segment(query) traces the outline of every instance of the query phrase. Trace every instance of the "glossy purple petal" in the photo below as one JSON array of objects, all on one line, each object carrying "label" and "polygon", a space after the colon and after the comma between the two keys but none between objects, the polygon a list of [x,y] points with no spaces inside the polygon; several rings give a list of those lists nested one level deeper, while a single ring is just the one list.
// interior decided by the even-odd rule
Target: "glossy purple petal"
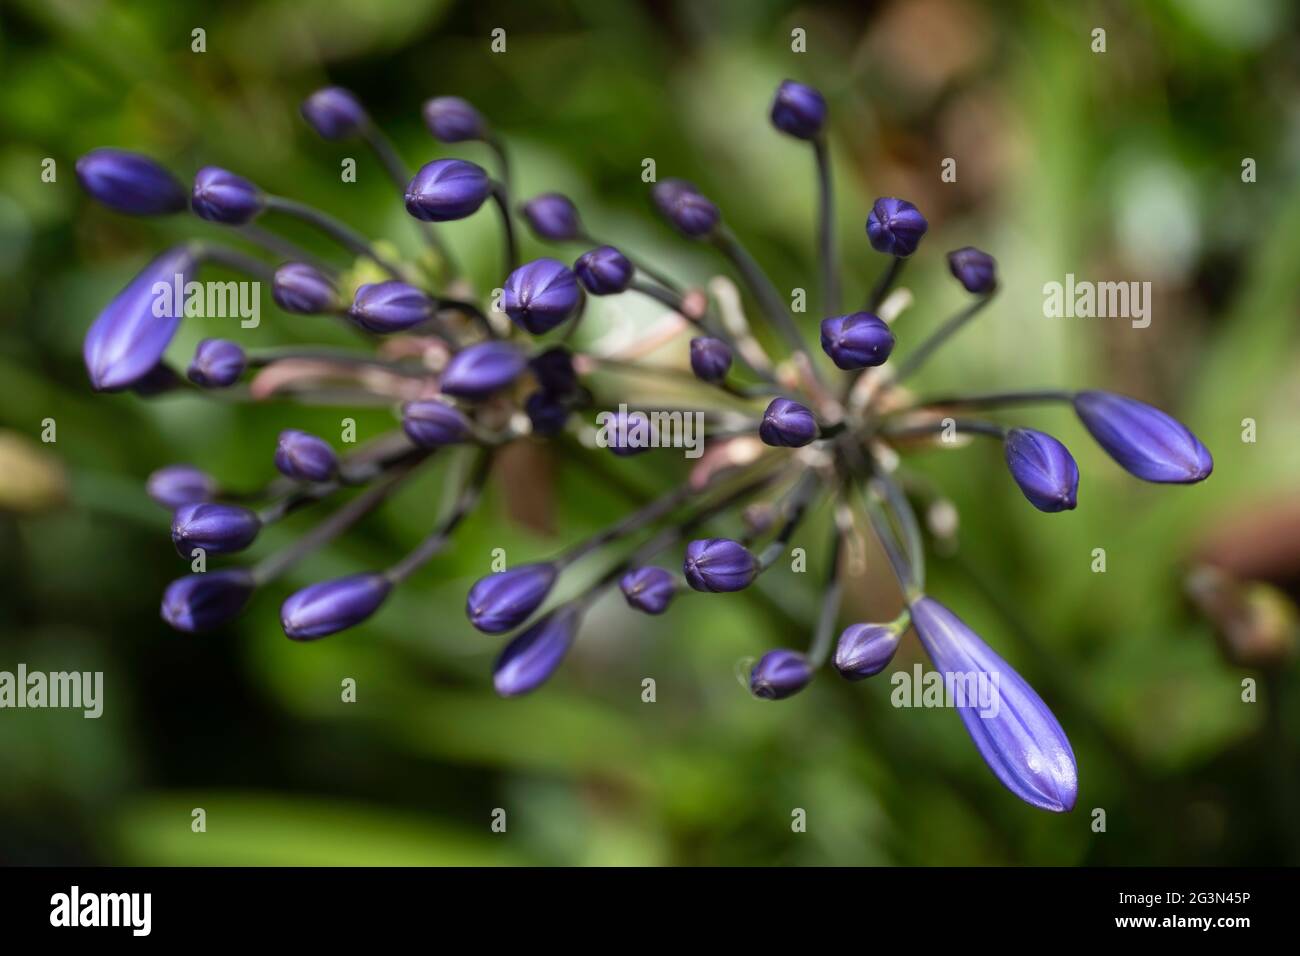
[{"label": "glossy purple petal", "polygon": [[448,402],[436,399],[426,399],[406,403],[402,410],[402,428],[415,445],[425,448],[437,448],[461,442],[469,435],[470,425],[464,413]]},{"label": "glossy purple petal", "polygon": [[992,256],[972,247],[965,247],[948,253],[948,263],[951,272],[969,293],[984,295],[994,290],[997,282],[995,261]]},{"label": "glossy purple petal", "polygon": [[196,215],[205,220],[230,225],[245,224],[258,216],[264,207],[265,201],[261,192],[252,182],[225,169],[210,166],[200,169],[196,176],[192,192],[191,205]]},{"label": "glossy purple petal", "polygon": [[423,107],[423,116],[427,127],[434,137],[443,143],[456,143],[483,139],[487,134],[487,124],[476,108],[465,99],[455,96],[442,96],[428,100]]},{"label": "glossy purple petal", "polygon": [[434,312],[434,303],[427,294],[413,286],[397,280],[389,280],[381,282],[365,284],[358,288],[348,314],[362,327],[373,332],[385,334],[407,330],[431,318]]},{"label": "glossy purple petal", "polygon": [[503,287],[502,308],[518,326],[533,334],[544,334],[565,321],[576,309],[581,299],[581,293],[575,275],[564,263],[552,258],[545,257],[527,263],[512,271]]},{"label": "glossy purple petal", "polygon": [[1213,460],[1209,451],[1187,427],[1157,408],[1126,396],[1102,391],[1082,391],[1075,395],[1073,404],[1078,416],[1093,437],[1113,459],[1134,476],[1155,483],[1194,483],[1205,479],[1213,471]]},{"label": "glossy purple petal", "polygon": [[319,314],[333,311],[339,307],[338,291],[332,280],[318,269],[305,263],[291,262],[280,266],[274,273],[272,293],[274,301],[286,312],[298,314]]},{"label": "glossy purple petal", "polygon": [[164,167],[149,157],[120,149],[100,148],[91,151],[76,161],[76,175],[85,192],[99,202],[119,212],[132,215],[159,215],[180,212],[188,206],[188,196],[184,185]]},{"label": "glossy purple petal", "polygon": [[779,649],[766,653],[753,667],[750,677],[750,689],[754,696],[768,700],[780,700],[794,695],[806,687],[813,677],[813,670],[810,663],[803,654],[792,650]]},{"label": "glossy purple petal", "polygon": [[778,88],[771,106],[770,115],[773,125],[779,130],[799,139],[812,140],[818,136],[826,120],[827,108],[823,95],[815,88],[787,79]]},{"label": "glossy purple petal", "polygon": [[520,213],[538,237],[549,241],[571,241],[579,238],[584,234],[577,208],[566,196],[553,192],[539,195],[521,204],[519,208]]},{"label": "glossy purple petal", "polygon": [[1066,447],[1054,437],[1035,430],[1019,428],[1008,431],[1004,444],[1005,455],[1008,467],[1014,479],[1030,502],[1041,511],[1051,513],[1075,509],[1077,502],[1079,471],[1076,463]]},{"label": "glossy purple petal", "polygon": [[696,591],[720,593],[739,591],[749,586],[757,575],[758,567],[756,558],[745,546],[734,540],[722,538],[693,540],[688,544],[683,565],[683,570],[688,584]]},{"label": "glossy purple petal", "polygon": [[533,563],[487,575],[476,582],[468,593],[466,605],[467,616],[474,627],[486,633],[500,633],[512,629],[525,621],[543,603],[558,578],[558,569],[550,563]]},{"label": "glossy purple petal", "polygon": [[251,544],[260,530],[261,524],[255,512],[241,506],[219,503],[200,502],[181,505],[174,514],[171,530],[172,539],[178,553],[184,557],[190,557],[193,549],[199,548],[211,554],[233,553],[242,550]]},{"label": "glossy purple petal", "polygon": [[913,204],[901,199],[886,197],[876,201],[866,223],[866,230],[871,244],[876,251],[899,257],[908,257],[914,253],[929,226],[926,219]]},{"label": "glossy purple petal", "polygon": [[765,411],[759,427],[759,436],[764,443],[776,447],[802,447],[812,442],[819,434],[819,427],[812,412],[804,406],[792,400],[779,397],[771,402]]},{"label": "glossy purple petal", "polygon": [[385,600],[391,589],[391,582],[382,573],[366,572],[311,585],[290,595],[284,602],[281,609],[281,623],[285,634],[295,640],[310,640],[320,638],[357,625],[372,616]]},{"label": "glossy purple petal", "polygon": [[659,567],[646,566],[629,570],[620,580],[619,586],[629,606],[651,615],[660,615],[666,611],[677,591],[677,580],[671,572]]},{"label": "glossy purple petal", "polygon": [[878,366],[888,360],[895,344],[895,337],[888,324],[874,314],[865,311],[825,319],[820,326],[821,346],[837,367],[844,370],[853,370]]},{"label": "glossy purple petal", "polygon": [[234,342],[220,339],[203,339],[197,345],[195,354],[187,371],[188,379],[203,388],[223,388],[231,386],[239,379],[247,365],[247,358],[242,348]]},{"label": "glossy purple petal", "polygon": [[446,394],[469,399],[481,399],[513,383],[527,366],[527,360],[518,348],[506,342],[488,341],[472,345],[458,352],[452,357],[442,375],[440,388]]},{"label": "glossy purple petal", "polygon": [[301,481],[322,482],[334,477],[338,469],[338,458],[332,447],[324,440],[307,432],[295,429],[286,429],[280,433],[274,455],[274,465],[285,476]]},{"label": "glossy purple petal", "polygon": [[217,495],[218,488],[217,483],[211,476],[199,469],[190,465],[178,464],[157,469],[149,475],[146,484],[146,492],[152,500],[172,511],[185,504],[208,501]]},{"label": "glossy purple petal", "polygon": [[701,336],[692,339],[690,343],[690,362],[693,373],[704,382],[716,383],[724,380],[732,364],[733,358],[731,350],[727,344],[715,337]]},{"label": "glossy purple petal", "polygon": [[852,681],[861,680],[879,673],[891,662],[901,642],[901,634],[897,628],[887,624],[859,623],[848,626],[841,634],[833,658],[833,664],[842,676]]},{"label": "glossy purple petal", "polygon": [[698,238],[711,233],[720,221],[721,217],[718,207],[705,197],[688,181],[677,179],[666,179],[656,184],[652,189],[652,199],[662,215],[683,234],[693,238]]},{"label": "glossy purple petal", "polygon": [[621,293],[629,287],[634,275],[634,266],[616,247],[606,245],[590,250],[583,254],[575,261],[574,272],[587,291],[594,295],[609,295]]},{"label": "glossy purple petal", "polygon": [[308,124],[324,139],[334,141],[347,139],[359,133],[369,122],[366,111],[356,96],[344,88],[333,86],[320,89],[308,96],[301,105],[301,114]]},{"label": "glossy purple petal", "polygon": [[492,192],[492,183],[485,170],[473,163],[454,159],[441,159],[429,163],[422,167],[408,184],[405,194],[405,206],[412,216],[423,221],[442,222],[463,219],[476,212]]},{"label": "glossy purple petal", "polygon": [[501,697],[514,697],[530,692],[549,679],[562,661],[577,634],[581,614],[573,607],[564,607],[541,619],[509,643],[502,652],[494,666],[494,687]]},{"label": "glossy purple petal", "polygon": [[231,569],[191,574],[173,581],[165,590],[161,605],[161,618],[176,630],[189,633],[203,632],[220,626],[236,618],[246,605],[256,586],[252,574],[245,569]]}]

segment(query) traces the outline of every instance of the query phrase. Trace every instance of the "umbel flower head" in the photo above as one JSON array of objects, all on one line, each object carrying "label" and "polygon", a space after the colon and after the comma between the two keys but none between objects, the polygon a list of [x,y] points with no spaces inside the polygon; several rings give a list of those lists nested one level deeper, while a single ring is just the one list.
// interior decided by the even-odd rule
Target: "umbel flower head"
[{"label": "umbel flower head", "polygon": [[[392,409],[393,423],[338,452],[323,438],[289,427],[264,454],[265,484],[236,493],[192,464],[158,468],[148,479],[148,495],[172,513],[172,542],[186,560],[270,548],[260,530],[298,512],[327,511],[306,533],[248,564],[185,574],[164,589],[160,615],[184,633],[221,628],[274,590],[285,635],[295,641],[319,640],[383,615],[388,595],[454,544],[496,474],[527,475],[495,467],[513,445],[543,442],[561,468],[631,470],[662,450],[665,415],[698,408],[702,431],[699,455],[666,491],[637,502],[622,518],[550,555],[532,556],[480,577],[466,593],[467,626],[503,643],[490,679],[502,698],[532,693],[553,677],[577,643],[591,604],[618,588],[630,614],[672,615],[680,600],[700,601],[751,589],[795,588],[815,575],[786,578],[789,550],[806,545],[806,525],[825,513],[832,532],[820,608],[805,648],[756,649],[746,685],[755,698],[777,701],[795,697],[828,665],[855,683],[885,672],[912,632],[944,678],[994,689],[993,697],[957,702],[958,715],[993,777],[1021,800],[1051,812],[1069,811],[1077,799],[1078,771],[1070,742],[1047,702],[976,633],[926,591],[923,526],[914,510],[913,449],[971,447],[952,435],[998,439],[1009,474],[1039,521],[1066,521],[1089,505],[1078,496],[1081,469],[1059,438],[999,417],[1029,402],[1071,406],[1085,430],[1121,467],[1147,482],[1192,483],[1211,475],[1211,454],[1186,426],[1144,402],[1100,390],[914,393],[911,376],[996,298],[998,267],[991,255],[969,246],[948,253],[947,267],[968,298],[960,311],[928,333],[899,318],[894,286],[930,227],[919,208],[902,198],[883,197],[862,212],[869,245],[885,258],[857,306],[842,307],[825,99],[811,86],[786,80],[773,96],[769,118],[776,132],[807,143],[817,158],[817,291],[813,316],[799,317],[724,219],[722,209],[687,180],[669,176],[649,187],[652,204],[676,232],[723,259],[738,285],[721,277],[700,289],[680,281],[615,236],[615,245],[591,237],[570,200],[555,192],[512,205],[505,144],[472,103],[439,96],[423,106],[430,133],[444,145],[477,140],[493,155],[493,172],[460,157],[428,157],[413,175],[355,96],[335,86],[315,91],[301,105],[303,120],[325,140],[356,139],[390,181],[426,250],[408,257],[397,242],[379,245],[319,209],[262,191],[235,173],[207,166],[194,178],[190,225],[204,232],[151,260],[89,325],[83,350],[90,383],[98,391],[132,390],[140,400],[182,388],[203,397],[248,375],[247,387],[226,389],[224,401],[283,400]],[[280,310],[348,322],[358,347],[257,350],[231,329],[200,344],[184,380],[168,353],[184,313],[179,292],[209,264],[268,281]],[[391,563],[288,589],[280,581],[302,559],[346,533],[418,475],[440,475],[440,515],[422,539]],[[77,175],[90,197],[123,214],[152,215],[184,211],[187,188],[157,161],[107,148],[83,156]],[[843,552],[862,554],[869,534],[882,548],[905,610],[889,623],[842,623]],[[477,212],[490,198],[504,243],[501,266],[481,288],[459,273],[442,227]],[[258,255],[231,248],[212,232],[246,224],[266,209],[321,234],[339,253],[320,258],[261,228],[239,230]],[[639,297],[666,314],[611,336],[586,319],[588,297]],[[519,264],[515,219],[526,222],[538,239],[571,247]],[[579,561],[601,572],[570,576]],[[583,521],[588,510],[581,500],[568,513]]]}]

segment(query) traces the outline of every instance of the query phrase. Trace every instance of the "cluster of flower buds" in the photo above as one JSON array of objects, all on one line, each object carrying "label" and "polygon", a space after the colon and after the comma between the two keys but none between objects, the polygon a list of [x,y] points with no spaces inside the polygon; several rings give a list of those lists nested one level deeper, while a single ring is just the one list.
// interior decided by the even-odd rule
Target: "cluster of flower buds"
[{"label": "cluster of flower buds", "polygon": [[[748,686],[758,699],[780,700],[798,694],[828,662],[850,682],[885,671],[910,629],[944,676],[992,678],[1000,706],[957,705],[966,729],[996,777],[1017,797],[1050,811],[1071,810],[1078,792],[1075,759],[1061,726],[1035,691],[971,629],[925,591],[923,534],[907,492],[903,453],[954,432],[1001,441],[1009,474],[1032,507],[1049,514],[1077,507],[1080,470],[1066,446],[1049,434],[972,414],[1034,402],[1069,404],[1091,437],[1126,471],[1151,483],[1197,483],[1212,471],[1211,455],[1186,426],[1137,399],[1096,391],[1041,391],[917,397],[903,383],[988,303],[997,291],[997,265],[987,253],[967,247],[948,254],[949,270],[970,297],[963,309],[896,359],[891,289],[928,232],[927,218],[905,199],[879,198],[864,219],[869,245],[887,258],[869,297],[857,311],[843,312],[831,235],[832,185],[825,136],[828,106],[819,91],[789,80],[775,92],[772,126],[813,149],[819,182],[820,356],[780,295],[705,193],[682,178],[657,182],[649,198],[680,235],[710,244],[728,261],[745,293],[684,288],[629,250],[593,238],[571,200],[552,192],[511,207],[506,149],[481,114],[459,97],[437,97],[423,106],[427,128],[441,144],[479,142],[495,154],[496,174],[462,158],[437,158],[412,173],[354,96],[334,86],[310,95],[301,116],[325,140],[363,139],[393,182],[429,251],[403,260],[320,210],[261,189],[233,172],[208,166],[195,174],[190,188],[153,160],[121,150],[95,149],[76,164],[85,192],[115,211],[144,217],[191,211],[258,249],[254,254],[210,237],[185,242],[152,260],[95,319],[85,338],[84,359],[94,389],[153,395],[177,389],[223,389],[224,399],[290,397],[345,403],[361,396],[393,407],[395,427],[342,455],[320,436],[288,427],[267,455],[277,472],[259,492],[234,492],[192,465],[172,465],[150,475],[147,493],[172,513],[171,538],[182,556],[235,554],[254,545],[264,527],[304,508],[335,502],[335,508],[303,537],[249,565],[196,571],[166,587],[161,616],[178,631],[195,632],[224,626],[296,562],[355,525],[430,462],[446,459],[447,507],[422,542],[390,565],[312,584],[282,600],[282,629],[293,640],[315,640],[354,626],[377,614],[394,588],[450,545],[457,527],[475,508],[499,451],[511,442],[544,441],[581,467],[608,467],[599,456],[641,453],[654,423],[644,407],[623,406],[630,377],[694,390],[705,405],[704,453],[681,483],[553,557],[486,575],[466,595],[467,620],[484,635],[512,635],[494,665],[494,688],[506,698],[533,691],[559,669],[595,599],[617,586],[630,609],[662,616],[678,596],[744,591],[771,574],[810,512],[828,503],[834,531],[821,615],[806,649],[770,649],[753,665]],[[183,317],[176,308],[158,308],[154,284],[192,277],[210,264],[266,279],[285,313],[334,316],[383,349],[248,352],[229,339],[203,339],[181,377],[165,355]],[[689,337],[689,371],[629,360],[598,335],[576,334],[591,295],[648,297]],[[900,587],[902,612],[891,622],[853,622],[834,637],[841,610],[841,551],[876,536]],[[496,304],[458,275],[438,229],[478,213],[492,200],[505,249]],[[345,268],[323,262],[252,219],[293,218],[320,232],[346,256]],[[518,262],[515,217],[544,242],[582,247],[575,259],[548,257]],[[605,570],[575,596],[553,597],[570,566],[598,555]],[[748,308],[760,315],[785,351],[779,356],[749,331]],[[603,442],[593,439],[592,413],[619,406]],[[664,341],[663,324],[647,330],[643,354]],[[676,548],[682,558],[655,563]]]}]

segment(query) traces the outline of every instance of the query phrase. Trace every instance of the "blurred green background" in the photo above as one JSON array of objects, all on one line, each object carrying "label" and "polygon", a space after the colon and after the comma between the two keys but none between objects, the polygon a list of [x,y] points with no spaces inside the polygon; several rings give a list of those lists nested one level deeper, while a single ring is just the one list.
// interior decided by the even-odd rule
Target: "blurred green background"
[{"label": "blurred green background", "polygon": [[[6,0],[0,21],[0,670],[103,670],[105,714],[0,710],[0,863],[1223,864],[1300,862],[1294,598],[1300,590],[1300,357],[1296,345],[1300,290],[1300,32],[1287,0],[1056,4],[951,0],[875,3],[350,0],[201,3]],[[212,232],[193,218],[131,220],[90,204],[74,181],[75,157],[101,144],[149,152],[183,175],[216,163],[410,248],[415,236],[389,185],[359,144],[321,142],[298,118],[300,98],[329,81],[357,91],[412,165],[446,154],[487,162],[481,147],[434,144],[419,121],[424,98],[454,92],[477,103],[509,141],[521,196],[556,188],[573,196],[593,229],[698,282],[723,267],[709,251],[680,240],[649,213],[640,161],[698,182],[783,288],[815,286],[812,159],[805,145],[772,132],[765,115],[773,88],[786,76],[821,87],[831,104],[840,247],[849,301],[861,300],[883,264],[866,243],[862,223],[875,195],[904,195],[926,212],[932,228],[904,279],[917,301],[899,322],[900,350],[964,303],[941,254],[970,243],[998,257],[1003,289],[994,306],[926,369],[920,390],[1093,385],[1132,393],[1178,414],[1215,453],[1213,478],[1194,488],[1143,486],[1112,465],[1063,409],[1030,410],[1016,420],[1050,429],[1073,447],[1084,474],[1079,510],[1049,517],[1026,506],[992,445],[918,455],[912,463],[956,502],[962,522],[956,551],[931,556],[931,586],[1039,689],[1071,736],[1082,778],[1077,810],[1057,817],[1020,804],[985,769],[953,712],[893,709],[884,677],[850,686],[830,672],[781,705],[754,701],[735,681],[737,661],[809,639],[824,514],[801,536],[815,567],[803,577],[777,568],[754,594],[685,599],[658,620],[603,601],[556,679],[530,698],[499,701],[488,680],[498,643],[463,621],[463,593],[501,546],[515,563],[545,556],[612,520],[629,506],[611,478],[542,456],[508,480],[539,489],[553,536],[510,522],[499,483],[457,540],[365,625],[315,644],[291,644],[278,628],[278,602],[304,583],[389,563],[418,539],[439,508],[441,468],[419,478],[395,503],[257,598],[237,626],[203,637],[173,634],[156,617],[161,589],[183,570],[142,481],[161,464],[192,461],[238,487],[267,480],[276,432],[295,426],[334,436],[342,410],[92,394],[80,360],[80,338],[102,306],[169,239]],[[1078,278],[1153,282],[1153,322],[1042,318],[1042,285]],[[488,211],[445,231],[482,291],[500,283],[496,224]],[[267,296],[252,346],[322,340],[320,320],[279,314]],[[672,457],[612,461],[609,473],[637,489],[665,488],[684,468]],[[890,600],[880,567],[851,589],[844,620],[868,619]],[[1229,598],[1189,601],[1188,570],[1209,561],[1234,580]],[[258,555],[311,525],[306,513],[258,544]],[[170,353],[181,361],[209,329],[190,322]],[[356,412],[363,436],[392,425],[387,409]],[[344,156],[358,157],[359,183],[338,183]],[[594,318],[648,314],[605,302]],[[909,669],[920,653],[910,636],[895,665]],[[658,703],[641,703],[641,678],[656,678]],[[957,183],[939,181],[943,158],[958,159]],[[495,27],[507,29],[507,53],[488,51]],[[207,810],[207,833],[190,832],[193,807]],[[507,809],[508,833],[490,832],[495,807]],[[808,53],[790,52],[792,29],[806,30]],[[345,677],[358,681],[357,703],[339,701]],[[57,421],[57,443],[39,442],[43,419]],[[792,809],[807,810],[807,833],[791,832]],[[1089,571],[1096,547],[1107,549],[1107,573]],[[207,52],[190,52],[193,28],[206,29]],[[1242,679],[1258,681],[1258,701],[1242,702]],[[1258,182],[1241,182],[1245,157],[1257,161]],[[57,161],[57,181],[40,181],[45,157]]]}]

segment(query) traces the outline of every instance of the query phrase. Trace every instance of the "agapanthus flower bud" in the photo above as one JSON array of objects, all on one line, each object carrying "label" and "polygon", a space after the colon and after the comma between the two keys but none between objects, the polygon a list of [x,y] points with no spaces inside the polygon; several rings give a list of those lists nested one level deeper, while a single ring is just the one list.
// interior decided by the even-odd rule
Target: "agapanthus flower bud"
[{"label": "agapanthus flower bud", "polygon": [[697,377],[705,382],[717,383],[725,379],[733,360],[732,352],[728,345],[719,339],[707,336],[701,336],[692,339],[690,343],[690,362],[692,370]]},{"label": "agapanthus flower bud", "polygon": [[894,657],[901,640],[901,634],[898,628],[889,624],[857,623],[849,626],[841,633],[833,659],[833,664],[842,676],[853,681],[865,679],[882,671]]},{"label": "agapanthus flower bud", "polygon": [[573,313],[581,298],[581,293],[573,272],[559,260],[544,257],[524,264],[510,273],[504,285],[502,307],[515,323],[532,334],[544,334],[562,323]]},{"label": "agapanthus flower bud", "polygon": [[750,585],[759,572],[756,558],[745,546],[734,540],[722,538],[692,540],[687,546],[683,567],[687,582],[694,590],[706,592],[732,592],[742,590]]},{"label": "agapanthus flower bud", "polygon": [[1076,462],[1063,444],[1051,436],[1031,429],[1014,428],[1008,431],[1004,443],[1005,456],[1009,470],[1027,499],[1041,511],[1051,513],[1075,509],[1077,502],[1077,493],[1080,474]]},{"label": "agapanthus flower bud", "polygon": [[926,219],[912,203],[900,199],[887,197],[877,199],[867,220],[866,229],[871,244],[876,251],[899,257],[908,257],[914,253],[928,227]]},{"label": "agapanthus flower bud", "polygon": [[607,413],[603,426],[603,444],[619,457],[629,457],[646,452],[656,444],[655,426],[649,415],[642,411],[621,409],[615,413]]},{"label": "agapanthus flower bud", "polygon": [[219,339],[203,339],[198,344],[193,358],[187,370],[187,377],[196,384],[205,388],[225,388],[235,383],[242,374],[247,364],[247,358],[242,348],[232,341]]},{"label": "agapanthus flower bud", "polygon": [[545,390],[541,390],[529,394],[524,403],[524,410],[531,422],[533,433],[544,436],[558,435],[564,429],[569,417],[570,409],[564,402]]},{"label": "agapanthus flower bud", "polygon": [[281,623],[285,634],[293,640],[308,640],[320,638],[357,625],[372,616],[382,604],[391,590],[392,584],[384,574],[373,572],[365,572],[309,586],[290,595],[284,602],[281,609]]},{"label": "agapanthus flower bud", "polygon": [[584,287],[593,295],[610,295],[623,292],[630,286],[634,273],[634,268],[631,262],[614,246],[604,245],[586,252],[575,261],[574,271]]},{"label": "agapanthus flower bud", "polygon": [[229,569],[191,574],[175,580],[166,588],[161,605],[161,618],[176,630],[188,633],[197,633],[213,629],[234,619],[245,607],[256,586],[253,576],[247,569]]},{"label": "agapanthus flower bud", "polygon": [[76,175],[83,188],[92,198],[119,212],[135,215],[155,215],[175,213],[186,209],[188,199],[184,185],[160,164],[148,157],[128,151],[100,147],[84,155],[76,162]]},{"label": "agapanthus flower bud", "polygon": [[246,224],[260,214],[265,204],[264,196],[252,182],[225,169],[210,166],[200,169],[195,178],[191,203],[193,211],[201,218],[210,221],[230,225]]},{"label": "agapanthus flower bud", "polygon": [[172,539],[178,553],[188,558],[196,547],[214,555],[237,552],[249,546],[260,532],[261,522],[254,512],[241,506],[208,502],[197,502],[183,505],[175,511],[171,528]]},{"label": "agapanthus flower bud", "polygon": [[525,621],[544,601],[554,585],[558,575],[558,567],[549,563],[533,563],[490,574],[478,580],[467,594],[466,612],[472,626],[486,633],[499,633],[510,630]]},{"label": "agapanthus flower bud", "polygon": [[513,640],[505,647],[494,666],[494,687],[501,697],[514,697],[530,692],[549,679],[562,661],[576,635],[580,620],[580,613],[572,607],[564,607],[541,619]]},{"label": "agapanthus flower bud", "polygon": [[717,206],[700,193],[693,184],[681,179],[665,179],[652,187],[652,197],[661,214],[682,233],[693,238],[704,236],[712,232],[722,218]]},{"label": "agapanthus flower bud", "polygon": [[577,390],[578,379],[569,350],[562,346],[553,346],[530,360],[529,366],[542,389],[555,396],[569,396]]},{"label": "agapanthus flower bud", "polygon": [[1209,476],[1214,466],[1211,454],[1187,427],[1157,408],[1123,395],[1100,391],[1081,391],[1074,396],[1073,403],[1076,413],[1091,435],[1114,460],[1130,473],[1144,480],[1159,483],[1195,483]]},{"label": "agapanthus flower bud", "polygon": [[320,89],[308,96],[301,105],[301,114],[308,124],[325,140],[342,140],[354,136],[364,128],[369,121],[366,111],[356,96],[342,87],[333,86]]},{"label": "agapanthus flower bud", "polygon": [[858,312],[822,320],[820,327],[822,348],[839,369],[852,370],[878,366],[887,361],[895,345],[895,337],[888,325],[876,315],[868,312]]},{"label": "agapanthus flower bud", "polygon": [[173,511],[181,505],[212,500],[216,496],[218,489],[217,483],[211,476],[199,469],[189,465],[177,464],[158,469],[151,473],[146,482],[146,492],[153,501]]},{"label": "agapanthus flower bud", "polygon": [[799,139],[812,140],[818,136],[826,119],[827,109],[823,95],[815,88],[786,79],[777,89],[771,108],[771,121],[777,129]]},{"label": "agapanthus flower bud", "polygon": [[83,354],[91,383],[98,390],[117,390],[133,385],[153,371],[158,366],[183,314],[184,301],[178,301],[174,291],[178,283],[182,289],[195,270],[197,263],[188,246],[178,246],[155,258],[106,307],[91,326],[84,341]]},{"label": "agapanthus flower bud", "polygon": [[446,394],[469,399],[481,399],[513,383],[526,368],[527,363],[523,353],[516,347],[503,341],[487,341],[474,344],[461,350],[452,357],[444,371],[440,383],[441,391]]},{"label": "agapanthus flower bud", "polygon": [[423,108],[423,115],[427,126],[434,138],[446,143],[454,143],[484,139],[487,134],[487,123],[474,106],[464,99],[456,96],[441,96],[426,101]]},{"label": "agapanthus flower bud", "polygon": [[183,380],[172,367],[165,362],[160,362],[129,386],[130,390],[137,395],[144,398],[150,398],[173,391],[180,387]]},{"label": "agapanthus flower bud", "polygon": [[338,291],[332,280],[318,269],[305,263],[291,262],[282,265],[275,270],[272,292],[274,301],[286,312],[298,314],[319,314],[333,311],[339,307]]},{"label": "agapanthus flower bud", "polygon": [[989,686],[991,694],[984,700],[969,698],[985,696],[978,692],[955,695],[958,713],[984,761],[1004,785],[1025,802],[1056,813],[1072,810],[1077,796],[1077,769],[1072,749],[1060,724],[1035,691],[971,629],[947,608],[927,596],[911,604],[912,623],[935,667],[953,687]]},{"label": "agapanthus flower bud", "polygon": [[652,615],[658,615],[665,612],[676,593],[677,583],[671,572],[659,567],[647,566],[630,570],[621,578],[619,586],[629,606]]},{"label": "agapanthus flower bud", "polygon": [[485,170],[474,163],[456,159],[439,159],[424,165],[409,183],[405,193],[405,204],[408,211],[415,218],[423,221],[442,222],[463,219],[477,211],[492,192],[492,183]]},{"label": "agapanthus flower bud", "polygon": [[539,195],[521,204],[518,210],[532,230],[539,238],[552,241],[571,241],[580,238],[584,233],[577,208],[567,196],[552,192]]},{"label": "agapanthus flower bud", "polygon": [[283,474],[296,480],[318,482],[328,481],[338,470],[338,458],[332,447],[324,440],[307,432],[295,429],[287,429],[280,432],[274,457],[275,467]]},{"label": "agapanthus flower bud", "polygon": [[406,403],[402,409],[402,427],[407,436],[418,446],[425,448],[437,448],[462,442],[468,435],[470,430],[469,421],[461,411],[449,403],[438,399],[426,399]]},{"label": "agapanthus flower bud", "polygon": [[779,396],[771,402],[765,411],[759,427],[759,436],[764,443],[776,447],[802,447],[813,441],[819,433],[819,427],[812,412],[802,404]]},{"label": "agapanthus flower bud", "polygon": [[755,697],[768,700],[780,700],[794,695],[809,684],[813,676],[813,668],[804,654],[791,650],[779,649],[766,653],[753,667],[750,677],[750,690]]},{"label": "agapanthus flower bud", "polygon": [[434,304],[430,297],[416,287],[397,280],[388,280],[376,283],[367,283],[358,288],[348,313],[359,325],[370,331],[383,334],[403,331],[430,319],[434,312]]},{"label": "agapanthus flower bud", "polygon": [[966,290],[974,294],[985,294],[992,291],[996,286],[996,263],[993,257],[973,247],[965,247],[948,253],[948,262],[950,270]]}]

